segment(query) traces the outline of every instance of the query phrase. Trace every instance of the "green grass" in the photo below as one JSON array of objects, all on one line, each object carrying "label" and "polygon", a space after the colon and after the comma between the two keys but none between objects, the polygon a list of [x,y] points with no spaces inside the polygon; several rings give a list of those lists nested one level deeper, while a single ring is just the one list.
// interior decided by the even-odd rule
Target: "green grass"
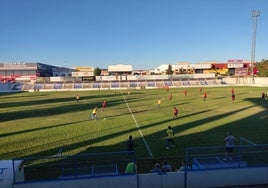
[{"label": "green grass", "polygon": [[[236,138],[243,137],[260,144],[268,144],[268,103],[260,103],[261,91],[267,92],[267,88],[259,87],[235,87],[236,93],[236,99],[234,105],[231,101],[231,87],[209,87],[202,90],[208,93],[207,101],[203,101],[203,93],[199,93],[199,88],[187,88],[189,94],[184,97],[184,88],[173,88],[168,92],[163,89],[132,90],[129,96],[126,91],[87,91],[65,92],[1,93],[0,98],[0,136],[1,140],[0,159],[6,159],[22,157],[45,156],[53,155],[62,147],[64,155],[117,151],[125,151],[128,136],[132,135],[136,144],[135,153],[142,166],[146,164],[152,166],[155,161],[170,159],[179,165],[179,158],[185,156],[185,147],[212,146],[224,146],[223,139],[230,130]],[[165,149],[166,130],[170,125],[175,132],[176,147],[169,150]],[[102,100],[107,100],[108,106],[103,112],[100,108],[98,114],[100,120],[96,121],[86,119],[95,106],[101,107]],[[172,106],[179,108],[179,119],[172,119]],[[144,136],[153,157],[151,158],[140,133]],[[161,108],[157,107],[157,98],[162,98]],[[77,104],[75,98],[78,93],[81,101]],[[168,100],[169,93],[173,94],[173,101]],[[129,112],[127,103],[134,115]],[[137,123],[138,127],[135,123],[133,116]]]}]

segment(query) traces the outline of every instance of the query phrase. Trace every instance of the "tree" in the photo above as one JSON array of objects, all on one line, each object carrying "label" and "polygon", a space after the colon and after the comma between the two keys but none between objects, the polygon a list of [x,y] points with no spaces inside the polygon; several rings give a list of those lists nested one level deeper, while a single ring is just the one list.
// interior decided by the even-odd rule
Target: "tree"
[{"label": "tree", "polygon": [[94,70],[94,76],[100,76],[101,72],[101,69],[98,67],[97,66]]},{"label": "tree", "polygon": [[255,67],[258,69],[258,73],[257,75],[261,77],[268,77],[268,60],[263,59],[261,62],[259,62],[255,63]]},{"label": "tree", "polygon": [[172,64],[171,66],[169,63],[168,68],[166,71],[167,76],[168,75],[172,75],[174,72],[172,69]]}]

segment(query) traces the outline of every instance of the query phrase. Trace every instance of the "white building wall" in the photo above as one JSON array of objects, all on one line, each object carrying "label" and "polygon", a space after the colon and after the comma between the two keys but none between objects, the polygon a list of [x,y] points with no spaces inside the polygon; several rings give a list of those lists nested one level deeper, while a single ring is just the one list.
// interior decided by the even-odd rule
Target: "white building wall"
[{"label": "white building wall", "polygon": [[149,75],[143,76],[137,75],[139,76],[130,75],[112,76],[96,76],[96,81],[119,81],[121,77],[122,79],[120,80],[124,81],[128,80],[129,81],[133,81],[148,80],[146,81],[153,80],[165,80],[173,78],[192,78],[196,79],[201,78],[215,78],[215,74],[181,74],[179,75],[171,75],[173,76],[167,75]]},{"label": "white building wall", "polygon": [[169,65],[167,64],[163,64],[159,66],[154,69],[154,73],[157,74],[161,74],[165,73],[168,68]]},{"label": "white building wall", "polygon": [[109,65],[108,68],[108,72],[132,72],[133,68],[132,69],[132,65],[116,64],[118,65]]}]

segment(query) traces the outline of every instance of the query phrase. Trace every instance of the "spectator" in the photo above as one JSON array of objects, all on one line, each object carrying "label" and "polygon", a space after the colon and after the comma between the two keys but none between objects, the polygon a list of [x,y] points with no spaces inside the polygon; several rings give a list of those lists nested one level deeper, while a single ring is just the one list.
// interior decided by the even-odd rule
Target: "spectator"
[{"label": "spectator", "polygon": [[133,162],[129,162],[126,167],[125,169],[125,173],[128,174],[133,174],[137,173],[137,164],[136,166],[135,162],[131,161]]},{"label": "spectator", "polygon": [[181,160],[181,165],[179,169],[175,171],[177,171],[182,172],[190,170],[189,169],[189,167],[187,165],[185,160]]},{"label": "spectator", "polygon": [[162,169],[160,168],[160,164],[158,163],[156,163],[155,166],[151,171],[152,173],[156,173],[161,174],[163,173]]},{"label": "spectator", "polygon": [[171,172],[172,170],[171,165],[166,161],[164,161],[162,167],[162,171],[165,172]]}]

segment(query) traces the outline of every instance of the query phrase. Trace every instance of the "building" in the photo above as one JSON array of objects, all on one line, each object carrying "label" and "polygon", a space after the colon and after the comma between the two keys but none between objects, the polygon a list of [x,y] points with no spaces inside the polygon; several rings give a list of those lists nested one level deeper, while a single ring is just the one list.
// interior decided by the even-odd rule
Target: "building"
[{"label": "building", "polygon": [[109,75],[131,75],[133,70],[132,65],[117,64],[115,65],[109,65],[108,68]]},{"label": "building", "polygon": [[[218,62],[214,61],[191,64],[188,62],[179,62],[175,64],[162,64],[154,69],[148,71],[142,70],[133,70],[132,65],[117,64],[115,65],[109,65],[107,69],[102,70],[99,79],[103,81],[106,80],[117,80],[122,81],[127,80],[134,79],[138,80],[141,76],[152,75],[165,75],[170,65],[171,65],[173,71],[173,75],[190,74],[198,73],[199,74],[209,74],[213,73],[217,76],[235,76],[242,77],[252,75],[253,70],[254,75],[258,73],[256,67],[252,70],[251,63],[250,61],[240,60],[229,60],[226,62]],[[40,77],[39,81],[52,81],[49,78],[53,77],[53,81],[55,80],[64,81],[68,80],[83,81],[91,81],[96,79],[94,72],[94,67],[89,66],[77,67],[73,69],[63,67],[59,67],[36,62],[37,63],[31,63],[19,62],[17,63],[0,63],[0,81],[3,82],[26,81],[30,81],[35,80]]]},{"label": "building", "polygon": [[72,77],[80,78],[84,81],[85,80],[94,80],[94,67],[88,66],[78,66],[80,67],[75,67],[75,71],[73,72],[72,73]]},{"label": "building", "polygon": [[37,77],[48,77],[53,76],[53,69],[58,68],[55,66],[53,66],[37,62],[33,63],[17,62],[13,62],[11,63],[0,63],[0,81],[4,82],[8,81],[9,82],[13,82],[18,80],[21,81],[25,81],[36,80]]},{"label": "building", "polygon": [[54,78],[55,77],[70,77],[72,76],[72,72],[76,71],[75,70],[70,68],[62,67],[54,67],[56,68],[52,68]]}]

